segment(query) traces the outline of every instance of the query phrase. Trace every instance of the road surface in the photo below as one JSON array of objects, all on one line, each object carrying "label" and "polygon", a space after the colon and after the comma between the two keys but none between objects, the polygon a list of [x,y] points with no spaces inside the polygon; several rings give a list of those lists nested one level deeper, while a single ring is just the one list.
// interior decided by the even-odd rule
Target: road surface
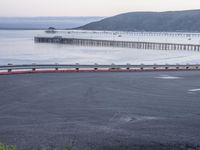
[{"label": "road surface", "polygon": [[75,142],[73,150],[108,150],[157,149],[182,149],[186,147],[196,149],[200,143],[200,72],[152,72],[118,73],[57,73],[10,75],[0,76],[0,142],[8,144],[17,144],[17,150],[62,149],[71,142]]}]

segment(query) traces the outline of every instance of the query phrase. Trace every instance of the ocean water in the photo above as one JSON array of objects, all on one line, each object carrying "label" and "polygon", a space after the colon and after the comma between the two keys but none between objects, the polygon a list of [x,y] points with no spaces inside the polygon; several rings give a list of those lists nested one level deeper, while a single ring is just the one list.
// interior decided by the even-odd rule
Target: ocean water
[{"label": "ocean water", "polygon": [[45,64],[49,63],[51,64],[58,63],[73,64],[77,63],[82,64],[92,64],[96,63],[101,64],[128,64],[126,63],[135,64],[177,64],[175,63],[184,64],[188,64],[186,63],[195,64],[200,63],[200,52],[176,51],[149,50],[142,50],[123,48],[98,47],[87,47],[56,44],[34,43],[34,37],[41,34],[45,34],[45,32],[41,30],[0,30],[0,65],[4,65],[9,63],[16,64],[30,64],[34,63],[41,64]]}]

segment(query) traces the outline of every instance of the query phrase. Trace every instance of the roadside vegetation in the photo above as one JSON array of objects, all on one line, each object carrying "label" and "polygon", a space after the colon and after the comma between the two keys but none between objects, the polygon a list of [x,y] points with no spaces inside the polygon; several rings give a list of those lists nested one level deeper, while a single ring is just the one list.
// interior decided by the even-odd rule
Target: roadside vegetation
[{"label": "roadside vegetation", "polygon": [[[109,145],[103,145],[99,146],[94,144],[89,144],[88,146],[88,150],[200,150],[200,145],[181,144],[177,144],[173,145],[154,143],[156,144],[142,145],[130,145],[128,144],[126,145],[118,143],[119,144]],[[36,148],[26,149],[29,150],[65,150],[74,150],[76,142],[74,140],[70,140],[69,143],[66,144],[65,147],[59,148],[57,147],[56,149],[55,145],[51,146],[47,148],[41,148],[39,147],[35,149]],[[0,143],[0,150],[17,150],[16,145],[7,145]]]},{"label": "roadside vegetation", "polygon": [[0,143],[0,150],[16,150],[16,146],[14,145],[10,145],[10,146]]}]

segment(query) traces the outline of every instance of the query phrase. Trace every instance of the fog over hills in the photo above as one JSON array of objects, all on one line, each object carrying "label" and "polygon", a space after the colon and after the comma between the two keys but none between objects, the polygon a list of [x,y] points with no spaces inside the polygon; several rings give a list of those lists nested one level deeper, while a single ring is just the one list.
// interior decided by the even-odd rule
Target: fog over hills
[{"label": "fog over hills", "polygon": [[121,14],[98,21],[87,24],[76,29],[91,30],[104,30],[125,31],[150,31],[159,32],[166,31],[173,32],[177,31],[190,32],[200,32],[200,10],[189,10],[185,11],[179,11],[157,12],[133,12]]},{"label": "fog over hills", "polygon": [[56,28],[57,29],[62,29],[80,27],[78,26],[84,25],[91,22],[96,21],[103,19],[103,17],[0,17],[0,29],[46,29],[51,26]]}]

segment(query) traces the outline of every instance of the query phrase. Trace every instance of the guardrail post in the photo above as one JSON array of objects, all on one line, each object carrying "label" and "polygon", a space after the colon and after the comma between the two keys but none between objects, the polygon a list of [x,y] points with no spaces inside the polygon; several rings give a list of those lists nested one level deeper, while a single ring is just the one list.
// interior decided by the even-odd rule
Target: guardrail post
[{"label": "guardrail post", "polygon": [[110,68],[111,70],[115,70],[116,68],[114,63],[110,65],[112,66]]},{"label": "guardrail post", "polygon": [[75,67],[76,71],[79,71],[79,66],[78,68],[79,64],[80,63],[76,63],[76,67],[77,65],[76,69]]},{"label": "guardrail post", "polygon": [[156,70],[157,68],[157,64],[154,64],[153,69]]},{"label": "guardrail post", "polygon": [[57,66],[60,64],[56,63],[55,64],[55,70],[58,71],[59,70]]},{"label": "guardrail post", "polygon": [[168,64],[165,64],[165,70],[168,70],[169,68]]},{"label": "guardrail post", "polygon": [[180,64],[177,63],[175,67],[177,71],[178,69],[179,71],[180,67],[179,64],[180,66]]},{"label": "guardrail post", "polygon": [[98,70],[98,64],[94,64],[94,70]]},{"label": "guardrail post", "polygon": [[144,70],[144,64],[141,64],[140,70]]},{"label": "guardrail post", "polygon": [[188,70],[190,65],[191,64],[187,64],[186,69]]},{"label": "guardrail post", "polygon": [[130,70],[130,66],[132,65],[128,64],[127,65],[126,69],[129,70]]}]

